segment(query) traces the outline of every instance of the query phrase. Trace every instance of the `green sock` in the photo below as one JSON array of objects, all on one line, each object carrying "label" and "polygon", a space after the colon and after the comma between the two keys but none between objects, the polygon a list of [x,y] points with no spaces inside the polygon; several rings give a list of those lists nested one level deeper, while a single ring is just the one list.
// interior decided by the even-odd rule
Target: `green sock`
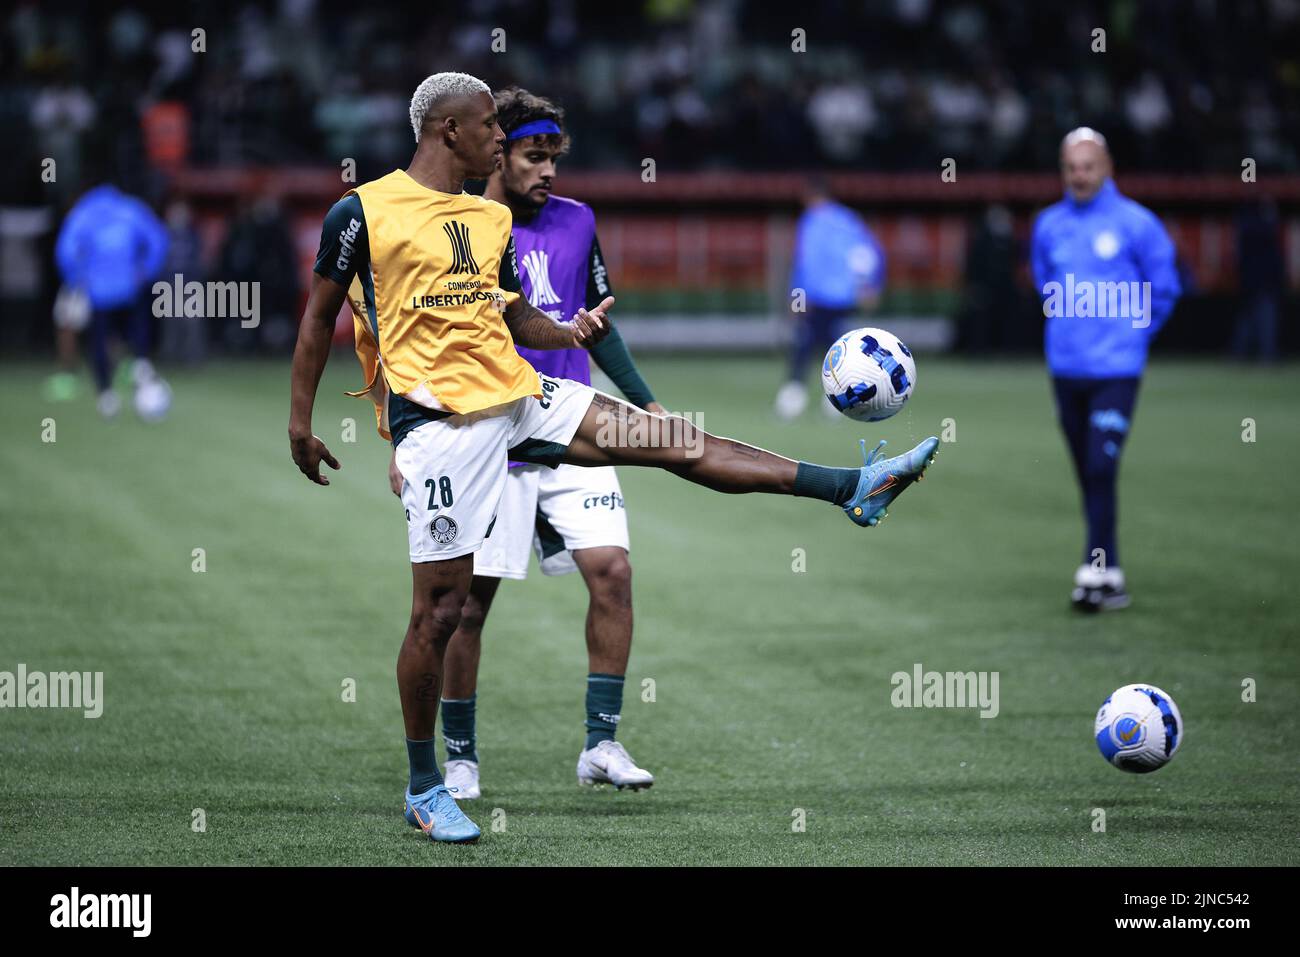
[{"label": "green sock", "polygon": [[798,465],[793,492],[794,496],[817,498],[842,506],[850,500],[856,491],[860,478],[860,470],[856,468],[840,468],[823,466],[801,461]]},{"label": "green sock", "polygon": [[587,715],[585,725],[588,730],[585,749],[593,748],[601,741],[614,739],[621,711],[625,676],[595,673],[589,673],[587,681],[586,706]]},{"label": "green sock", "polygon": [[443,783],[443,779],[438,769],[436,759],[436,739],[414,740],[406,739],[410,769],[409,791],[413,795],[419,795]]},{"label": "green sock", "polygon": [[442,731],[447,753],[447,760],[467,760],[477,763],[479,759],[476,750],[476,693],[467,699],[441,699]]}]

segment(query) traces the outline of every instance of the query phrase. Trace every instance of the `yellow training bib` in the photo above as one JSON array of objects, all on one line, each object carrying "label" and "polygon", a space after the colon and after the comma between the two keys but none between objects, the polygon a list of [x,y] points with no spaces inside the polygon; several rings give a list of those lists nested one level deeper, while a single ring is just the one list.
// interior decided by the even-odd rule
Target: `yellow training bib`
[{"label": "yellow training bib", "polygon": [[[441,193],[418,184],[405,172],[399,170],[354,189],[364,211],[378,335],[377,357],[363,355],[363,337],[358,329],[358,356],[369,374],[376,359],[389,389],[424,407],[458,413],[472,412],[541,393],[539,375],[516,350],[502,313],[520,294],[500,287],[500,272],[511,234],[512,218],[507,207],[475,195]],[[356,319],[365,327],[365,315],[356,315],[355,296],[348,296]]]}]

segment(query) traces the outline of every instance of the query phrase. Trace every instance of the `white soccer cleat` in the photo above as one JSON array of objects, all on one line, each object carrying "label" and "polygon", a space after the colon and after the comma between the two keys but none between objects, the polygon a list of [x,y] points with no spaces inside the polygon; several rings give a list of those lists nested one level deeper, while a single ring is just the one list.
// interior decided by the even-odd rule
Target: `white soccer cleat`
[{"label": "white soccer cleat", "polygon": [[806,386],[800,381],[788,381],[778,391],[775,401],[775,413],[781,419],[787,421],[793,420],[801,415],[805,409],[808,401]]},{"label": "white soccer cleat", "polygon": [[479,779],[479,766],[477,762],[465,760],[448,760],[444,768],[444,778],[445,784],[454,799],[458,801],[479,799],[481,795]]},{"label": "white soccer cleat", "polygon": [[608,739],[600,742],[594,747],[581,752],[577,764],[577,776],[580,785],[596,785],[613,784],[617,789],[630,788],[637,791],[654,785],[654,777],[651,773],[637,766],[621,743]]}]

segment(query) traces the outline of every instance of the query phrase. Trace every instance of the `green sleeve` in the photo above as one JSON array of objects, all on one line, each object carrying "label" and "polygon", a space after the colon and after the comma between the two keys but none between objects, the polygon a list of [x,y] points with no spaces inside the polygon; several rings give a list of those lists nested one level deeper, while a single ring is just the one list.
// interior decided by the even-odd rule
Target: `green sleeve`
[{"label": "green sleeve", "polygon": [[369,271],[368,236],[364,212],[359,195],[352,193],[337,201],[324,218],[321,241],[314,267],[316,273],[346,288],[350,285],[352,279],[359,271],[364,277]]},{"label": "green sleeve", "polygon": [[612,294],[612,289],[609,282],[608,273],[599,244],[597,235],[593,232],[593,239],[588,255],[586,302],[586,308],[590,310],[596,307],[603,299]]},{"label": "green sleeve", "polygon": [[502,256],[499,272],[499,285],[506,291],[519,293],[522,289],[521,281],[519,277],[515,242],[511,233],[508,240],[507,244]]},{"label": "green sleeve", "polygon": [[[600,369],[610,378],[629,401],[642,408],[655,400],[650,388],[638,371],[618,328],[614,325],[607,337],[590,350],[592,357]],[[586,309],[593,309],[612,292],[598,239],[594,233],[588,256],[588,277],[586,295]]]}]

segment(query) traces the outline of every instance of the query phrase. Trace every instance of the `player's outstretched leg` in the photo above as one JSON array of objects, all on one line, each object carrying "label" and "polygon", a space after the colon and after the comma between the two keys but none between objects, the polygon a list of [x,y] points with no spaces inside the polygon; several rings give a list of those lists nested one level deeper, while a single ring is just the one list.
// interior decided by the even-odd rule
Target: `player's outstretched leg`
[{"label": "player's outstretched leg", "polygon": [[580,465],[633,465],[663,468],[693,482],[723,493],[763,492],[821,499],[840,506],[855,524],[872,527],[885,517],[887,507],[906,489],[918,480],[937,455],[939,440],[931,436],[907,452],[889,459],[878,459],[881,442],[860,468],[839,468],[799,462],[738,441],[708,434],[681,417],[658,417],[598,392],[568,447],[564,461]]},{"label": "player's outstretched leg", "polygon": [[462,607],[472,576],[472,555],[447,560],[412,564],[413,592],[411,620],[398,657],[397,673],[410,765],[410,780],[403,804],[406,822],[421,829],[431,840],[452,843],[469,843],[478,840],[481,830],[460,810],[445,784],[437,767],[435,729],[446,645],[459,622]]}]

